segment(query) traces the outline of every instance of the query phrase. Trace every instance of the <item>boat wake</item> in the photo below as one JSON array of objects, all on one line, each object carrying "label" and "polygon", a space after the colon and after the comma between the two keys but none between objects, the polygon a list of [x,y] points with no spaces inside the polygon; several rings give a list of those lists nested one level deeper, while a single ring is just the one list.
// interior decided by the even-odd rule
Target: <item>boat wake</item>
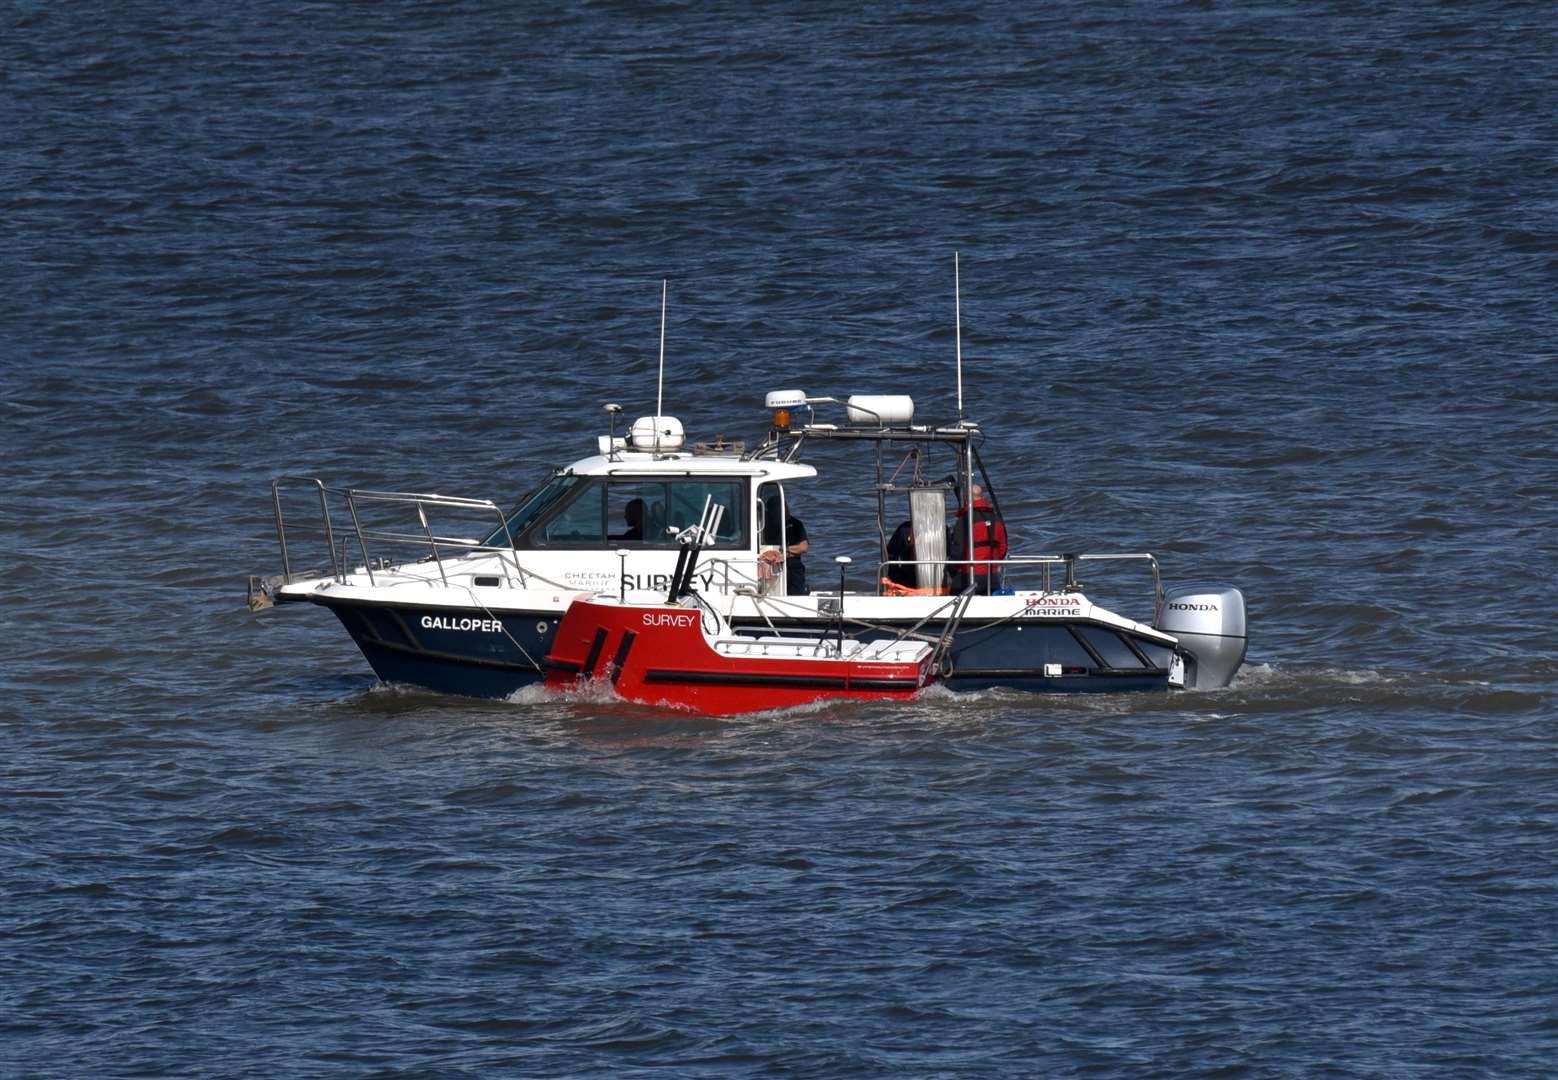
[{"label": "boat wake", "polygon": [[523,687],[508,695],[505,700],[512,704],[529,705],[564,703],[621,705],[627,703],[615,690],[608,679],[590,679],[561,688],[551,688],[539,683]]},{"label": "boat wake", "polygon": [[1289,667],[1263,662],[1247,662],[1229,687],[1198,691],[1197,693],[1213,694],[1267,688],[1278,688],[1301,684],[1311,687],[1318,685],[1357,686],[1385,685],[1398,681],[1400,677],[1372,669],[1348,669],[1321,667],[1302,671]]}]

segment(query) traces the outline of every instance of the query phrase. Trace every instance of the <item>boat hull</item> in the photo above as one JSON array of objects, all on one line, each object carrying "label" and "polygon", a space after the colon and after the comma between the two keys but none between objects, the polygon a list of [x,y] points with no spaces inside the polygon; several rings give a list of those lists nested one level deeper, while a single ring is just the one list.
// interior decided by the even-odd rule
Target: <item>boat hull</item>
[{"label": "boat hull", "polygon": [[539,684],[543,673],[541,662],[546,655],[560,619],[556,611],[485,612],[356,601],[315,599],[338,617],[378,677],[386,683],[415,685],[441,693],[484,698],[505,698],[526,687]]},{"label": "boat hull", "polygon": [[918,660],[843,659],[826,655],[830,642],[821,646],[822,655],[800,656],[801,646],[775,639],[771,646],[756,642],[732,656],[717,650],[703,633],[703,612],[668,606],[615,605],[581,598],[572,604],[555,637],[551,653],[545,662],[547,687],[562,690],[597,680],[609,682],[619,696],[633,702],[683,708],[704,714],[727,715],[793,707],[823,700],[906,700],[932,679],[929,650],[921,648]]},{"label": "boat hull", "polygon": [[[444,694],[500,699],[543,681],[543,661],[552,651],[562,612],[555,609],[501,611],[359,600],[317,594],[309,599],[334,611],[380,680],[423,687]],[[962,623],[943,661],[942,682],[953,692],[1003,689],[1049,693],[1117,693],[1167,690],[1171,650],[1162,644],[1114,629],[1109,632],[1131,643],[1109,655],[1086,642],[1086,634],[1100,631],[1096,621],[1061,619],[1006,620]],[[775,619],[770,622],[735,620],[733,628],[737,634],[756,636],[774,632],[812,636],[827,635],[837,624],[823,619]],[[885,620],[854,635],[868,641],[898,635],[916,624],[913,619]],[[918,627],[919,634],[935,637],[944,631],[945,623],[930,622]]]},{"label": "boat hull", "polygon": [[[1001,689],[1049,693],[1117,693],[1167,690],[1172,650],[1161,643],[1086,619],[1033,618],[961,623],[941,667],[940,680],[950,691]],[[832,624],[825,620],[774,620],[774,626],[785,633],[824,634]],[[889,621],[857,635],[867,641],[901,634],[916,623]],[[945,631],[945,622],[931,622],[919,627],[920,634],[936,637]],[[737,632],[758,633],[764,624],[735,622]]]}]

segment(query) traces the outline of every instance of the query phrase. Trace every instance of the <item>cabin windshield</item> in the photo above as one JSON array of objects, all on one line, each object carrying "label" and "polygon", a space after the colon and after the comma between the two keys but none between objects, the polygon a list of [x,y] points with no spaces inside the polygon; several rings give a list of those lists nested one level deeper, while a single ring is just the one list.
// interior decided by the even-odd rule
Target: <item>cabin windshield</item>
[{"label": "cabin windshield", "polygon": [[584,549],[592,547],[677,547],[676,537],[684,528],[697,524],[707,498],[724,506],[724,515],[711,549],[745,550],[749,544],[746,478],[648,477],[596,478],[576,488],[525,529],[525,535],[513,539],[520,548],[542,547]]},{"label": "cabin windshield", "polygon": [[[574,475],[558,475],[524,501],[507,519],[508,536],[517,540],[523,531],[542,514],[581,482],[584,478]],[[507,546],[508,542],[503,529],[498,529],[484,539],[483,546],[496,547]]]},{"label": "cabin windshield", "polygon": [[[566,477],[558,478],[568,484],[554,492],[550,486],[524,505],[510,520],[515,547],[526,549],[578,549],[658,547],[676,549],[676,534],[699,521],[706,498],[725,508],[716,538],[707,548],[745,551],[750,545],[747,478],[658,477]],[[504,544],[501,531],[493,543]]]}]

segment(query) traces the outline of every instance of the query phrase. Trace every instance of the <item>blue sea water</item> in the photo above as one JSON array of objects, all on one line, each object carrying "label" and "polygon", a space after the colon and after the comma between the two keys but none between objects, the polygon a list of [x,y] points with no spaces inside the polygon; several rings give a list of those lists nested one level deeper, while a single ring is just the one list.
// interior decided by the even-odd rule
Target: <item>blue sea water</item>
[{"label": "blue sea water", "polygon": [[[1551,11],[1525,3],[1057,3],[1045,5],[509,4],[11,4],[1,16],[0,627],[0,1076],[1548,1076],[1558,1058],[1558,665],[1552,588],[1558,557],[1558,387],[1552,294],[1558,279],[1558,64]],[[478,703],[382,686],[323,611],[245,611],[243,575],[279,569],[266,486],[278,474],[510,501],[603,433],[602,401],[652,411],[662,278],[669,281],[666,403],[696,437],[757,435],[764,391],[912,392],[927,415],[954,409],[952,253],[960,255],[965,389],[1020,550],[1154,550],[1169,580],[1228,580],[1250,598],[1251,661],[1226,692],[1084,699],[992,693],[699,721],[588,696]],[[873,549],[858,508],[870,479],[838,461],[803,504],[817,562]],[[1142,616],[1146,589],[1102,579],[1101,600]]]}]

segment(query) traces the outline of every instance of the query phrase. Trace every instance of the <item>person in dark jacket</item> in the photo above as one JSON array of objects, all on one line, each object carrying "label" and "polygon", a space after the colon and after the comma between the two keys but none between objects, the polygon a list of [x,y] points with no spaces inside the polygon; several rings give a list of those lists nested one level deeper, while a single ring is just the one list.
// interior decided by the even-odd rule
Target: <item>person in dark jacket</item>
[{"label": "person in dark jacket", "polygon": [[609,538],[613,540],[642,541],[645,512],[645,504],[642,498],[632,498],[624,505],[624,521],[626,528],[622,533],[612,534]]},{"label": "person in dark jacket", "polygon": [[915,588],[918,583],[916,567],[905,560],[915,560],[914,534],[911,521],[906,520],[898,526],[886,544],[886,558],[891,562],[898,562],[900,565],[889,565],[886,570],[888,580],[898,585],[908,588]]},{"label": "person in dark jacket", "polygon": [[[804,595],[808,592],[806,570],[802,556],[809,550],[809,542],[804,524],[786,509],[784,523],[785,552],[783,557],[786,573],[786,595]],[[779,522],[779,499],[775,496],[765,501],[765,522],[761,543],[777,545],[780,541]]]},{"label": "person in dark jacket", "polygon": [[957,560],[970,558],[975,561],[955,564],[951,582],[954,592],[962,592],[972,580],[976,593],[988,595],[1001,587],[1001,568],[977,560],[1001,560],[1007,556],[1007,536],[1005,526],[979,484],[973,484],[971,491],[973,530],[973,556],[966,555],[970,503],[960,506],[950,532],[949,558]]}]

